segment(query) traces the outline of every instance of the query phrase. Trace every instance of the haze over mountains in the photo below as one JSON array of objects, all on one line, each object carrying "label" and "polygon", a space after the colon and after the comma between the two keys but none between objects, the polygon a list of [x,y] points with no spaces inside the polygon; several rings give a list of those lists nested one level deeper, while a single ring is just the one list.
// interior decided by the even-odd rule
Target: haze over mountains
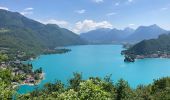
[{"label": "haze over mountains", "polygon": [[5,47],[19,49],[31,52],[37,51],[39,52],[43,50],[44,49],[53,49],[58,46],[77,45],[83,44],[87,43],[76,34],[71,31],[67,30],[68,29],[61,28],[58,26],[53,24],[49,24],[45,25],[36,21],[30,19],[25,17],[19,13],[15,12],[12,12],[0,9],[0,47]]},{"label": "haze over mountains", "polygon": [[127,38],[127,41],[133,42],[137,41],[141,41],[145,39],[151,39],[156,38],[160,35],[163,34],[168,33],[168,31],[163,29],[158,26],[159,25],[153,24],[155,25],[147,26],[141,26],[136,29],[134,33]]},{"label": "haze over mountains", "polygon": [[134,31],[133,29],[129,28],[127,28],[123,30],[119,30],[115,28],[113,29],[99,29],[90,31],[86,33],[81,33],[80,36],[86,40],[93,43],[115,43],[123,41],[126,37],[130,36]]},{"label": "haze over mountains", "polygon": [[92,43],[117,43],[128,42],[135,43],[141,41],[145,39],[148,39],[157,38],[159,35],[168,33],[168,31],[161,28],[157,25],[152,25],[150,26],[141,26],[139,27],[135,30],[130,28],[126,28],[123,30],[119,30],[115,28],[113,29],[99,29],[87,32],[88,33],[81,33],[80,36],[86,40]]},{"label": "haze over mountains", "polygon": [[137,42],[141,41],[145,39],[157,38],[160,34],[168,33],[169,32],[165,30],[156,25],[146,26],[141,26],[135,30],[130,28],[126,28],[123,30],[119,30],[115,28],[113,29],[103,29],[105,28],[98,29],[84,33],[80,34],[80,36],[67,29],[63,28],[61,28],[57,25],[53,24],[48,24],[46,25],[36,21],[30,19],[25,17],[19,13],[15,12],[12,12],[4,10],[0,10],[0,47],[16,48],[19,49],[31,52],[37,51],[41,51],[45,49],[53,49],[58,46],[78,45],[87,44],[87,40],[90,44],[97,43],[101,44],[106,43],[112,43],[133,42]]}]

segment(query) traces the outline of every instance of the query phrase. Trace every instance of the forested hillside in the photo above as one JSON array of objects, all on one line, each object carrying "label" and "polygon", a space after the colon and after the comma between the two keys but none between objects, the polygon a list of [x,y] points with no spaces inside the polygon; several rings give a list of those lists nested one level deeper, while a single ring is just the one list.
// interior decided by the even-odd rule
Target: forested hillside
[{"label": "forested hillside", "polygon": [[147,55],[157,53],[155,54],[163,52],[161,53],[170,53],[170,34],[162,34],[164,35],[160,35],[158,39],[156,39],[144,40],[138,43],[132,47],[130,48],[125,52],[130,53],[137,55]]},{"label": "forested hillside", "polygon": [[83,40],[76,34],[66,29],[62,28],[59,27],[59,26],[51,24],[45,25],[33,20],[27,18],[16,12],[12,12],[0,9],[0,47],[4,47],[22,50],[29,52],[40,52],[44,50],[45,49],[53,49],[58,46],[62,46],[75,45],[85,44],[86,42]]},{"label": "forested hillside", "polygon": [[130,58],[133,62],[133,59],[137,59],[150,58],[170,58],[170,34],[164,34],[160,35],[157,39],[154,39],[144,40],[138,43],[126,50],[122,51],[122,55],[123,54],[125,55],[125,59],[127,60],[129,59],[130,61]]}]

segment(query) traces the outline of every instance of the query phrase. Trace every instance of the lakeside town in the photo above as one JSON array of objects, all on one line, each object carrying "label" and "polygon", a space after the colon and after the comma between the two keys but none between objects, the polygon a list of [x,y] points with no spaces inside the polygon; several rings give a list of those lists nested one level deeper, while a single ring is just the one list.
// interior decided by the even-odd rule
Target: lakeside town
[{"label": "lakeside town", "polygon": [[[12,81],[13,87],[16,87],[22,85],[37,85],[44,79],[45,75],[45,73],[43,73],[42,67],[39,68],[35,70],[33,70],[33,65],[25,62],[32,60],[35,60],[33,59],[37,58],[38,54],[29,54],[23,51],[16,49],[17,50],[13,49],[4,47],[0,47],[0,70],[9,70],[11,74],[12,72],[13,78],[13,83]],[[47,55],[45,54],[59,54],[66,53],[72,51],[69,49],[64,48],[62,47],[54,49],[53,50],[49,49],[43,50],[45,51],[41,54]]]},{"label": "lakeside town", "polygon": [[[23,61],[26,57],[27,58],[25,53],[21,51],[19,51],[19,50],[14,53],[14,52],[11,53],[7,48],[3,49],[1,47],[0,52],[0,70],[9,70],[12,74],[13,78],[12,79],[13,88],[14,87],[21,85],[36,85],[40,83],[44,78],[44,74],[41,67],[39,69],[33,70],[33,68],[32,64],[24,64]],[[34,58],[30,58],[31,61]],[[14,58],[13,55],[16,55]]]},{"label": "lakeside town", "polygon": [[166,52],[157,51],[157,53],[150,54],[144,55],[139,55],[131,54],[127,54],[123,52],[121,54],[125,56],[125,57],[124,61],[127,62],[135,62],[135,59],[139,59],[152,58],[170,58],[170,54]]}]

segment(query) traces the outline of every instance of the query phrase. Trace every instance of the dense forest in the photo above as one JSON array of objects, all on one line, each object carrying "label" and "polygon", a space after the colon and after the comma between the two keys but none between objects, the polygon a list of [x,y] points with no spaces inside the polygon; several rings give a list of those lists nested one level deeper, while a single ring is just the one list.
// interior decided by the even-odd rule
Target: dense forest
[{"label": "dense forest", "polygon": [[124,54],[126,58],[135,58],[133,59],[138,58],[136,59],[140,58],[138,59],[143,58],[156,58],[160,57],[165,58],[170,58],[170,34],[164,34],[160,35],[157,39],[154,39],[144,40],[138,43],[126,50],[122,51],[122,54]]},{"label": "dense forest", "polygon": [[168,77],[163,78],[156,80],[151,84],[144,86],[146,85],[140,85],[134,89],[129,86],[128,82],[122,79],[115,83],[110,79],[110,76],[107,76],[103,79],[102,79],[98,77],[91,77],[87,80],[83,80],[82,75],[78,73],[74,73],[74,77],[69,80],[67,85],[65,85],[60,81],[56,81],[53,83],[46,83],[42,89],[38,89],[36,88],[33,92],[25,94],[17,94],[16,89],[14,89],[11,83],[12,75],[11,75],[9,70],[0,70],[0,98],[2,100],[11,100],[15,97],[16,100],[169,100],[170,98],[170,78]]},{"label": "dense forest", "polygon": [[158,53],[158,51],[161,52],[166,52],[170,51],[170,34],[162,34],[164,35],[160,35],[158,39],[156,39],[144,40],[138,43],[128,50],[127,51],[127,52],[132,53],[136,55],[145,55],[149,54]]}]

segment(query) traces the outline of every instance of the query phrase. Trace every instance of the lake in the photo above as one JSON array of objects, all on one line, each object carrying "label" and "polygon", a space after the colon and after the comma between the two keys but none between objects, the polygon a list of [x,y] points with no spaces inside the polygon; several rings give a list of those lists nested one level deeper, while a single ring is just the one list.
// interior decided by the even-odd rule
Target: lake
[{"label": "lake", "polygon": [[[132,63],[125,63],[124,60],[124,56],[120,54],[122,50],[123,50],[122,45],[85,45],[81,46],[75,46],[67,47],[72,50],[71,52],[63,54],[41,55],[39,58],[32,61],[29,63],[32,63],[35,69],[42,67],[45,74],[45,78],[38,86],[38,87],[42,87],[46,82],[53,82],[56,80],[60,80],[66,84],[67,84],[67,80],[71,78],[73,76],[73,72],[82,72],[83,78],[86,79],[91,76],[97,76],[102,78],[108,75],[112,74],[112,80],[115,82],[121,78],[122,78],[128,81],[131,87],[135,88],[137,85],[144,84],[149,84],[153,82],[153,79],[157,79],[163,77],[170,76],[170,59],[159,58],[147,59],[136,60],[136,62]],[[18,92],[21,93],[26,93],[33,90],[36,87],[32,86],[24,85],[19,88]]]}]

